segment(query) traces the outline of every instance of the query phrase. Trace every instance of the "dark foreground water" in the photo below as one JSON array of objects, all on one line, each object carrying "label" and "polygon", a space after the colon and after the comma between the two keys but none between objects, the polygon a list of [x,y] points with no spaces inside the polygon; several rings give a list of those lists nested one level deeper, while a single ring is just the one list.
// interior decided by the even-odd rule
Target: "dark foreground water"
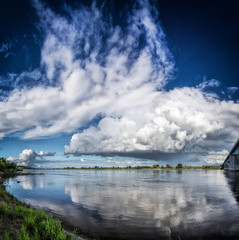
[{"label": "dark foreground water", "polygon": [[139,171],[133,170],[129,171],[124,170],[27,170],[33,173],[42,172],[46,175],[19,176],[7,181],[7,190],[19,199],[35,207],[40,207],[60,217],[65,223],[76,226],[97,239],[192,239],[239,239],[239,173],[225,173],[219,170],[185,170],[181,171],[169,170],[155,170]]}]

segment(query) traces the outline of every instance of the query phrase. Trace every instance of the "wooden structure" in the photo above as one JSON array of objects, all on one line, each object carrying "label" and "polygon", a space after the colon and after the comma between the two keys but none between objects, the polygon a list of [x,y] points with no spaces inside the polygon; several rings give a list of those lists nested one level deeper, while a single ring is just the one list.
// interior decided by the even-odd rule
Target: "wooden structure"
[{"label": "wooden structure", "polygon": [[223,166],[225,170],[234,171],[239,171],[239,137],[238,139],[229,153],[225,160],[223,164]]}]

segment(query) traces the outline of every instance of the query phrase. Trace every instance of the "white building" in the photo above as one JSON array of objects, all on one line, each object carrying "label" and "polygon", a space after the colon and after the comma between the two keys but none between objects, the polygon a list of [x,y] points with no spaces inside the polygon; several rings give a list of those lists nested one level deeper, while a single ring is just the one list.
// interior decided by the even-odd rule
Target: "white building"
[{"label": "white building", "polygon": [[239,171],[239,139],[238,139],[231,150],[224,162],[223,165],[223,166],[225,170],[234,171]]}]

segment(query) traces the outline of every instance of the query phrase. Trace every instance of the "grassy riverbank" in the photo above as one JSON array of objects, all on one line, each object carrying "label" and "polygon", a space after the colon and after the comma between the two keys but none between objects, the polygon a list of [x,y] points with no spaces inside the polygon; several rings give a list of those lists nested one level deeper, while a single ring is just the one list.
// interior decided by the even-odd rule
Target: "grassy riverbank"
[{"label": "grassy riverbank", "polygon": [[79,237],[67,236],[72,234],[66,234],[59,220],[39,209],[33,209],[28,205],[20,201],[14,197],[5,190],[4,182],[6,178],[10,176],[17,175],[20,169],[13,163],[9,163],[4,159],[0,157],[0,165],[1,169],[0,178],[0,239],[9,240],[68,240],[79,239]]}]

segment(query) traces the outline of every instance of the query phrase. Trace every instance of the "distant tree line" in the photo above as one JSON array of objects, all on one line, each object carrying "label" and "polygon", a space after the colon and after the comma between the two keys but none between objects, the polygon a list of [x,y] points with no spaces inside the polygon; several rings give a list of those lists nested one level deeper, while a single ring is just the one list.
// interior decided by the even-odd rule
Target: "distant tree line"
[{"label": "distant tree line", "polygon": [[91,167],[82,167],[78,168],[72,167],[67,167],[63,169],[66,169],[79,170],[77,169],[86,170],[124,170],[145,170],[156,169],[154,170],[161,169],[174,169],[178,170],[183,169],[193,169],[197,170],[204,169],[222,169],[222,166],[184,166],[180,163],[179,162],[176,166],[176,167],[171,166],[170,164],[162,165],[161,166],[157,164],[156,164],[152,166],[131,166],[121,167],[117,166],[107,167],[101,167],[97,166]]}]

